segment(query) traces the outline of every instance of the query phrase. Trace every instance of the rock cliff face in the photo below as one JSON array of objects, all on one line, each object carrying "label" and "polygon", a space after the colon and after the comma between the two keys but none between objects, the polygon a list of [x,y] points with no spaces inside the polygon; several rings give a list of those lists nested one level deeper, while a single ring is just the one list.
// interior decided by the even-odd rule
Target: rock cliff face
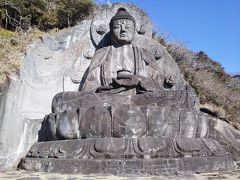
[{"label": "rock cliff face", "polygon": [[84,22],[64,33],[54,36],[45,37],[40,41],[30,45],[25,55],[22,59],[23,65],[19,76],[12,76],[9,88],[0,94],[0,162],[0,169],[3,169],[16,166],[21,157],[24,156],[33,143],[37,142],[38,131],[40,126],[41,121],[51,110],[51,100],[56,93],[66,90],[77,90],[79,85],[72,82],[76,82],[78,83],[90,62],[89,60],[84,57],[84,52],[87,50],[96,50],[91,44],[89,30],[91,21],[84,21]]}]

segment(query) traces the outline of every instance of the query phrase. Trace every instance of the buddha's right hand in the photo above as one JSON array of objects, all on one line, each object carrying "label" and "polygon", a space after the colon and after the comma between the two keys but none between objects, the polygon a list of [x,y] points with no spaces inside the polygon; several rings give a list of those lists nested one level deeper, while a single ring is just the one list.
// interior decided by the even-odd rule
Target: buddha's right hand
[{"label": "buddha's right hand", "polygon": [[111,86],[101,86],[97,88],[96,93],[99,93],[104,91],[108,91],[114,88]]},{"label": "buddha's right hand", "polygon": [[101,86],[97,88],[96,93],[101,93],[112,94],[116,94],[126,90],[126,88],[122,87],[115,88],[111,86]]},{"label": "buddha's right hand", "polygon": [[140,80],[140,76],[128,74],[123,74],[125,75],[120,74],[122,75],[118,75],[117,78],[113,78],[113,82],[121,87],[128,87],[126,88],[137,87],[139,84]]}]

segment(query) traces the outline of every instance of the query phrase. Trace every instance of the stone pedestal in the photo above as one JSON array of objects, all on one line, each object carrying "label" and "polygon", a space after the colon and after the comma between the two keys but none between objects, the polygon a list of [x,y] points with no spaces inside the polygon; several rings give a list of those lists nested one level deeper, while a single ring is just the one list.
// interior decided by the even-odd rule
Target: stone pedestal
[{"label": "stone pedestal", "polygon": [[211,139],[189,138],[159,138],[147,137],[145,138],[100,138],[72,140],[42,142],[35,144],[31,149],[26,158],[22,159],[19,167],[26,170],[50,172],[69,173],[79,173],[90,174],[94,173],[115,174],[133,174],[144,175],[148,174],[152,175],[167,174],[173,174],[187,172],[201,172],[221,170],[227,170],[235,168],[231,155],[225,151],[217,141]]}]

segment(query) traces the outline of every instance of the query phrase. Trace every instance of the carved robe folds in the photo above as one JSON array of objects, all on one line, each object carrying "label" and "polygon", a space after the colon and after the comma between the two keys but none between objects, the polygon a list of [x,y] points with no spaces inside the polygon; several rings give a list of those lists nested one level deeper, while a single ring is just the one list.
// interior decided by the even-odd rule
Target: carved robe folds
[{"label": "carved robe folds", "polygon": [[112,84],[113,78],[116,78],[117,74],[117,71],[124,69],[129,71],[133,74],[141,77],[141,85],[148,91],[155,91],[163,88],[163,82],[162,78],[158,72],[158,66],[153,56],[146,50],[130,45],[126,45],[119,47],[115,48],[114,46],[110,46],[99,49],[94,56],[90,65],[89,70],[89,74],[84,84],[83,91],[89,91],[93,90],[95,91],[98,87],[103,86],[108,86]]}]

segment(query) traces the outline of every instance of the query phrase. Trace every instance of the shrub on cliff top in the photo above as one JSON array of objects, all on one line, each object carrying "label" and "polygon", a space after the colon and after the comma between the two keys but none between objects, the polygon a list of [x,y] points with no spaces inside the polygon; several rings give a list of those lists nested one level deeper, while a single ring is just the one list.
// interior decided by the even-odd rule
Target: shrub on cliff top
[{"label": "shrub on cliff top", "polygon": [[63,28],[73,26],[78,22],[82,20],[87,16],[91,15],[94,7],[94,4],[92,0],[44,0],[46,1],[40,0],[0,0],[0,25],[5,28],[11,30],[15,30],[16,28],[27,29],[30,27],[35,26],[42,30],[46,30],[54,28]]}]

